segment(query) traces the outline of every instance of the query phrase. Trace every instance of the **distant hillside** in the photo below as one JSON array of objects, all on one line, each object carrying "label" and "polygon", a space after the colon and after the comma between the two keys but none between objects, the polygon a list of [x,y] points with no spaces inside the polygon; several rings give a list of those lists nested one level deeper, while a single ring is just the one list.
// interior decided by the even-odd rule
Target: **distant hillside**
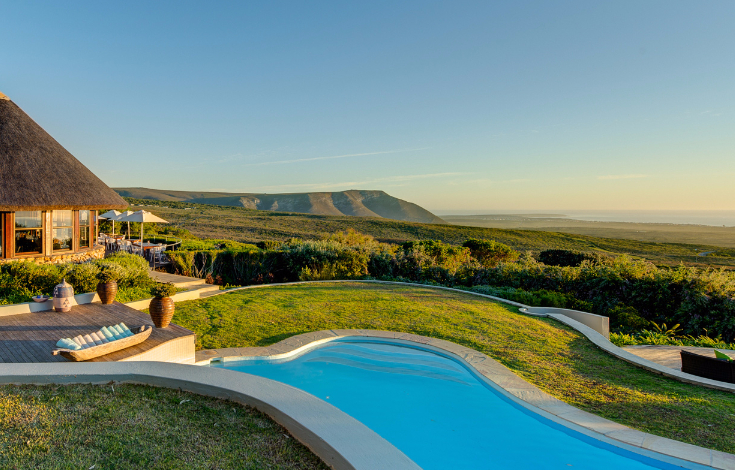
[{"label": "distant hillside", "polygon": [[210,192],[171,191],[142,188],[114,188],[121,196],[130,198],[195,203],[239,207],[258,210],[304,213],[322,215],[342,215],[364,217],[377,217],[403,221],[425,223],[445,223],[442,219],[417,205],[391,196],[382,191],[356,190],[337,192],[324,192],[281,194],[265,194]]},{"label": "distant hillside", "polygon": [[[657,264],[676,266],[682,263],[692,266],[717,266],[735,268],[735,249],[701,244],[663,243],[607,238],[533,230],[513,230],[440,224],[425,224],[370,217],[355,217],[260,211],[240,207],[126,198],[134,211],[143,207],[170,222],[172,226],[183,228],[201,238],[226,239],[247,243],[269,240],[284,241],[294,237],[304,239],[320,239],[332,233],[352,228],[362,233],[370,235],[383,242],[398,243],[413,240],[439,240],[456,245],[461,244],[469,238],[496,240],[522,252],[529,250],[537,252],[548,249],[567,249],[616,255],[625,253],[637,257],[643,257]],[[711,252],[706,256],[696,256],[700,252]]]}]

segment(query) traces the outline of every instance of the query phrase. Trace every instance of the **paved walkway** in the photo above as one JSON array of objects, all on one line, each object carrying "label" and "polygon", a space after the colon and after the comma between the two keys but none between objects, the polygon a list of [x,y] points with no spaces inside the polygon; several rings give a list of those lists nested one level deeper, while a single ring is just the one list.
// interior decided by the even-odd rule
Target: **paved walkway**
[{"label": "paved walkway", "polygon": [[[680,351],[685,350],[694,353],[707,356],[715,357],[713,348],[653,345],[638,345],[636,346],[625,346],[623,349],[638,356],[652,361],[669,368],[681,370],[681,364]],[[729,350],[719,350],[734,358],[735,358],[735,351]]]}]

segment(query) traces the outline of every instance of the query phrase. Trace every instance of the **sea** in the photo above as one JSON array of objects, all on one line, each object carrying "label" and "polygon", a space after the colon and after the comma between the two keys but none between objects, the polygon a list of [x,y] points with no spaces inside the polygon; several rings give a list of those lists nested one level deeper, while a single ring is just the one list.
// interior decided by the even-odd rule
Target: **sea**
[{"label": "sea", "polygon": [[437,216],[448,215],[513,215],[531,218],[555,218],[607,222],[654,223],[718,226],[735,227],[735,210],[709,210],[697,211],[693,210],[679,211],[672,210],[668,211],[638,210],[633,211],[619,210],[559,210],[553,211],[531,210],[489,210],[441,210],[433,211]]}]

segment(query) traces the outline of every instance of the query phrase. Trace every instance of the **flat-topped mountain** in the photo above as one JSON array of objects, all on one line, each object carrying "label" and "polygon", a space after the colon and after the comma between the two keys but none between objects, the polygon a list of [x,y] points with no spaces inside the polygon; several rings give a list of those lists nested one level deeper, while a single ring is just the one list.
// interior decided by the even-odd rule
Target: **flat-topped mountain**
[{"label": "flat-topped mountain", "polygon": [[383,191],[373,190],[353,190],[337,192],[321,192],[278,194],[172,191],[143,188],[114,188],[121,196],[142,199],[183,202],[241,207],[259,210],[294,212],[324,215],[343,215],[363,217],[377,217],[405,221],[425,223],[445,223],[442,219],[418,205],[391,196]]}]

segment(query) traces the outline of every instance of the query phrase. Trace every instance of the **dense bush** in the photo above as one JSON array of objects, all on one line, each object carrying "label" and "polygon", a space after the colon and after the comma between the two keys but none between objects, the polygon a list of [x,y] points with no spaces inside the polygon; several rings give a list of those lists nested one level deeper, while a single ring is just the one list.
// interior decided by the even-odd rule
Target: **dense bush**
[{"label": "dense bush", "polygon": [[96,288],[98,281],[97,277],[101,270],[111,269],[119,273],[118,285],[122,288],[132,288],[149,289],[153,282],[148,275],[148,264],[146,260],[139,256],[122,253],[117,253],[105,259],[87,263],[76,264],[72,263],[60,264],[36,264],[30,261],[20,261],[7,263],[0,265],[0,304],[27,302],[35,295],[52,295],[54,287],[64,279],[74,288],[75,293],[93,292]]},{"label": "dense bush", "polygon": [[160,299],[173,296],[178,290],[176,286],[172,283],[156,282],[150,289],[151,294],[156,298]]},{"label": "dense bush", "polygon": [[98,276],[100,273],[100,269],[99,265],[91,263],[80,263],[82,264],[73,265],[67,272],[66,280],[74,287],[75,292],[81,293],[84,292],[94,292],[99,281],[98,280]]},{"label": "dense bush", "polygon": [[690,346],[735,350],[735,343],[728,343],[723,340],[721,336],[713,338],[707,335],[701,335],[697,336],[689,335],[678,335],[680,324],[669,328],[664,324],[659,326],[658,324],[652,323],[653,328],[649,329],[645,329],[631,334],[611,332],[610,337],[610,341],[614,344],[621,347],[628,345],[650,344],[657,345]]},{"label": "dense bush", "polygon": [[[468,240],[463,247],[432,240],[417,241],[394,245],[377,242],[371,237],[348,230],[317,241],[290,240],[270,249],[247,245],[196,251],[180,251],[171,254],[174,271],[181,274],[213,279],[219,284],[241,285],[321,279],[345,279],[366,277],[482,289],[497,289],[495,295],[530,305],[566,307],[610,316],[612,328],[624,333],[638,331],[652,323],[679,323],[685,335],[721,335],[725,341],[732,341],[735,336],[735,274],[721,270],[689,268],[660,268],[648,262],[627,257],[610,258],[581,254],[582,259],[560,256],[553,263],[575,265],[560,266],[538,261],[529,253],[502,255],[508,250],[489,241]],[[501,254],[506,260],[496,260]]]},{"label": "dense bush", "polygon": [[265,241],[260,241],[256,243],[256,246],[261,249],[266,250],[273,250],[278,248],[281,244],[281,242],[273,240],[263,240]]},{"label": "dense bush", "polygon": [[493,267],[502,262],[510,262],[518,259],[519,253],[507,245],[491,240],[481,240],[470,238],[462,245],[469,249],[472,257],[474,258],[485,267]]},{"label": "dense bush", "polygon": [[474,286],[468,290],[509,300],[531,306],[565,308],[577,310],[588,311],[591,306],[588,302],[581,301],[577,299],[572,295],[546,290],[539,290],[529,291],[508,287]]},{"label": "dense bush", "polygon": [[120,266],[121,274],[120,278],[117,282],[119,287],[133,287],[150,286],[152,282],[148,274],[149,266],[147,260],[140,256],[128,254],[122,252],[118,252],[102,260],[98,260],[93,263],[101,268],[110,264]]},{"label": "dense bush", "polygon": [[556,249],[554,250],[545,250],[540,252],[538,258],[540,262],[550,266],[571,267],[579,267],[585,260],[593,263],[603,263],[612,259],[610,257],[599,253],[587,253],[565,250]]}]

